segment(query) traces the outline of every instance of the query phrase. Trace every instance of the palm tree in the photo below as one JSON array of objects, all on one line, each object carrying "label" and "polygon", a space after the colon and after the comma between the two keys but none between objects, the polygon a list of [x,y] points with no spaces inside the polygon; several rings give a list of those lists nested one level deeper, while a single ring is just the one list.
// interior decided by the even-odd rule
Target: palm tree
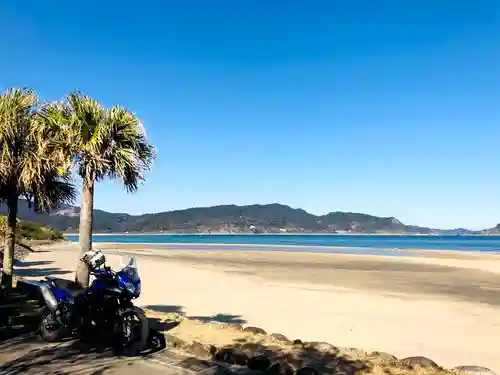
[{"label": "palm tree", "polygon": [[[125,108],[118,106],[105,108],[96,100],[75,90],[67,96],[65,103],[52,111],[57,114],[58,119],[53,122],[71,129],[70,145],[76,170],[82,181],[82,197],[80,214],[79,239],[82,254],[92,249],[92,230],[94,191],[95,183],[106,178],[121,180],[127,192],[134,193],[144,178],[144,172],[149,170],[155,158],[155,150],[148,142],[143,128],[137,116]],[[88,286],[89,278],[89,272],[84,262],[79,262],[77,267],[76,281],[83,286]]]},{"label": "palm tree", "polygon": [[2,280],[2,285],[8,286],[12,285],[13,261],[16,235],[18,200],[23,197],[33,204],[36,211],[46,211],[60,203],[73,201],[75,197],[75,191],[71,182],[69,170],[60,156],[61,152],[56,152],[57,146],[56,139],[49,136],[39,116],[39,102],[37,94],[32,89],[9,89],[0,94],[0,201],[6,204],[8,209],[7,224],[5,239]]}]

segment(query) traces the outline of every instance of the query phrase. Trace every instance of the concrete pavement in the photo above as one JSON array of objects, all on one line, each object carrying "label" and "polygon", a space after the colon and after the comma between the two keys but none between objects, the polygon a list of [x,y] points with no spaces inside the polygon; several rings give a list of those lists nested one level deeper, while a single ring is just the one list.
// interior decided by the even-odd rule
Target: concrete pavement
[{"label": "concrete pavement", "polygon": [[65,374],[80,375],[136,375],[140,373],[155,375],[159,374],[168,375],[191,375],[198,374],[211,375],[226,373],[223,369],[210,363],[175,353],[165,349],[159,352],[141,357],[129,358],[114,357],[109,351],[98,352],[94,350],[90,350],[77,340],[56,344],[49,344],[42,342],[35,334],[29,334],[0,343],[0,375],[23,375],[46,374],[61,375]]}]

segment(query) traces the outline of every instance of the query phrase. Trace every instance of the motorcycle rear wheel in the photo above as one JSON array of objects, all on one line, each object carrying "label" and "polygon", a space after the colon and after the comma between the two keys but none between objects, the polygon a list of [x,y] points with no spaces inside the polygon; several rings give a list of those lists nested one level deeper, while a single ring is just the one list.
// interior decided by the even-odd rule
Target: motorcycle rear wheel
[{"label": "motorcycle rear wheel", "polygon": [[47,308],[45,308],[42,313],[42,317],[41,321],[39,325],[39,333],[42,340],[49,343],[57,342],[62,340],[64,333],[64,327],[57,323],[54,318],[52,312]]}]

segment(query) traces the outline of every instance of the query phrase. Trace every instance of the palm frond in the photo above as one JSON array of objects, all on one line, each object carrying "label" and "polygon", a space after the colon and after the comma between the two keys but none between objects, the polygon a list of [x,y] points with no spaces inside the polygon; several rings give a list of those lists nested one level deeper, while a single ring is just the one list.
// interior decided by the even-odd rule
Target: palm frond
[{"label": "palm frond", "polygon": [[75,136],[74,130],[71,124],[71,109],[63,102],[53,102],[42,105],[35,115],[32,131],[32,136],[36,138],[42,153],[46,157],[57,160],[61,164],[59,168],[61,174],[68,173],[71,169],[75,148],[75,144],[74,140]]},{"label": "palm frond", "polygon": [[10,196],[22,196],[31,197],[34,201],[39,202],[39,206],[46,209],[59,203],[73,201],[75,197],[75,191],[70,179],[68,164],[71,165],[71,155],[68,145],[68,133],[57,127],[56,123],[60,122],[58,116],[64,113],[60,104],[46,105],[39,107],[38,97],[34,91],[29,89],[10,89],[0,95],[0,200],[5,200]]},{"label": "palm frond", "polygon": [[74,185],[71,180],[70,175],[60,176],[57,170],[51,169],[53,170],[46,170],[43,176],[41,183],[35,183],[28,187],[25,196],[28,200],[33,202],[35,206],[35,210],[39,212],[45,212],[58,207],[64,203],[70,204],[74,202],[76,197],[76,190]]},{"label": "palm frond", "polygon": [[140,182],[144,181],[144,173],[150,169],[155,158],[155,151],[153,146],[149,144],[145,136],[144,129],[137,116],[125,108],[118,106],[114,106],[106,111],[106,117],[107,139],[104,143],[108,146],[105,151],[106,158],[110,161],[111,167],[107,174],[109,177],[120,178],[123,182],[126,190],[130,192],[135,192]]},{"label": "palm frond", "polygon": [[91,98],[78,92],[69,95],[67,101],[72,113],[72,125],[78,135],[74,143],[78,145],[75,161],[78,167],[78,172],[81,177],[93,180],[100,180],[106,177],[113,179],[117,178],[122,180],[127,191],[136,192],[140,182],[144,180],[144,172],[150,169],[155,157],[155,150],[147,141],[143,127],[136,115],[125,108],[117,106],[107,109],[103,108],[98,102]]},{"label": "palm frond", "polygon": [[16,190],[21,187],[18,177],[22,170],[26,155],[33,157],[34,151],[29,135],[33,116],[36,110],[38,103],[38,97],[34,91],[30,89],[9,89],[0,94],[0,192],[8,193],[8,190]]},{"label": "palm frond", "polygon": [[88,146],[92,144],[92,139],[98,128],[104,119],[104,109],[98,101],[78,91],[74,91],[67,96],[67,104],[71,112],[71,125],[74,129],[82,144],[84,144]]}]

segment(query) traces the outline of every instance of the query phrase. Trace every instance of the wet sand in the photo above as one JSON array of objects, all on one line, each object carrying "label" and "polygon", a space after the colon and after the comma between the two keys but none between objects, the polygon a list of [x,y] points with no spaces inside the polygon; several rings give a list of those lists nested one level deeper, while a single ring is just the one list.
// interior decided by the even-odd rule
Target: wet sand
[{"label": "wet sand", "polygon": [[[500,257],[495,255],[459,252],[406,250],[401,252],[414,252],[420,256],[384,256],[273,251],[231,251],[223,246],[200,250],[176,249],[174,244],[170,246],[100,243],[95,246],[105,251],[112,266],[117,266],[121,255],[128,253],[137,256],[143,284],[143,291],[138,303],[156,310],[177,311],[192,316],[214,317],[219,314],[295,338],[314,341],[326,341],[336,345],[391,352],[398,356],[424,355],[447,367],[470,364],[480,365],[500,370],[500,360],[496,348],[500,331]],[[70,277],[77,255],[76,246],[63,246],[44,253],[34,253],[18,271],[25,276],[37,278],[50,273],[63,277]]]}]

